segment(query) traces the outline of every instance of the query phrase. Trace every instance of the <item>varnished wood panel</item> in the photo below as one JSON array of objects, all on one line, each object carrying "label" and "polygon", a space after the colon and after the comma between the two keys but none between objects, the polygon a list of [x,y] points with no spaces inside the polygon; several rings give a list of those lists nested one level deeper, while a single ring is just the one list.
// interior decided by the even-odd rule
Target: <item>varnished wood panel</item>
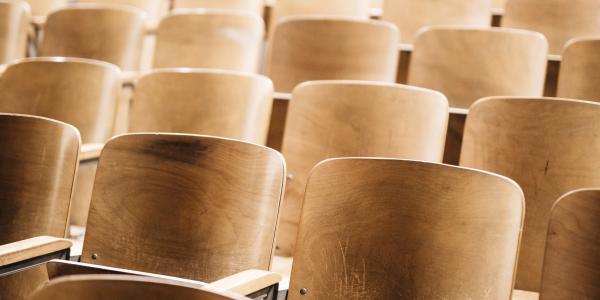
[{"label": "varnished wood panel", "polygon": [[260,144],[266,144],[272,104],[273,85],[269,79],[260,75],[237,73],[218,70],[173,70],[155,71],[141,78],[136,86],[130,116],[130,131],[135,132],[145,131],[189,133],[219,136],[237,139]]},{"label": "varnished wood panel", "polygon": [[481,169],[507,176],[515,180],[524,190],[526,202],[526,214],[517,275],[516,288],[531,291],[539,291],[546,236],[552,204],[563,194],[572,190],[585,187],[600,187],[600,134],[600,104],[589,102],[552,98],[499,98],[482,99],[472,106],[466,121],[460,164],[463,166]]},{"label": "varnished wood panel", "polygon": [[290,92],[299,83],[311,80],[325,80],[342,79],[383,81],[394,82],[396,78],[396,71],[398,59],[398,51],[397,47],[399,35],[395,26],[390,23],[378,21],[364,21],[349,19],[318,17],[290,17],[281,22],[275,30],[269,45],[267,62],[266,74],[273,80],[276,92]]},{"label": "varnished wood panel", "polygon": [[289,172],[285,198],[282,208],[277,244],[282,255],[289,255],[293,254],[306,180],[311,169],[319,162],[327,158],[352,156],[375,157],[393,157],[441,162],[443,153],[448,115],[448,107],[446,98],[438,92],[406,86],[392,84],[344,81],[323,81],[304,83],[295,89],[290,102],[282,151],[288,163]]},{"label": "varnished wood panel", "polygon": [[[298,240],[298,247],[294,258],[288,299],[510,299],[524,209],[522,190],[513,181],[490,173],[445,165],[405,160],[348,158],[325,161],[313,169],[307,186]],[[300,292],[304,287],[305,295]]]},{"label": "varnished wood panel", "polygon": [[213,281],[247,269],[269,269],[276,225],[284,181],[285,167],[282,156],[272,149],[228,139],[192,135],[158,134],[126,134],[111,140],[104,147],[98,166],[81,260],[83,262],[155,273],[203,281]]},{"label": "varnished wood panel", "polygon": [[441,27],[431,27],[417,37],[411,59],[408,80],[409,84],[438,90],[447,96],[451,107],[468,108],[477,99],[489,96],[525,96],[540,97],[543,92],[546,68],[547,42],[541,34],[527,31],[508,29],[474,29],[463,27],[439,26]]},{"label": "varnished wood panel", "polygon": [[16,59],[24,57],[26,53],[27,35],[29,27],[30,9],[28,4],[23,1],[0,1],[0,64],[4,64]]},{"label": "varnished wood panel", "polygon": [[240,11],[252,13],[256,15],[262,16],[264,4],[264,0],[174,0],[174,8],[196,8],[219,9],[223,9]]},{"label": "varnished wood panel", "polygon": [[28,300],[34,291],[48,282],[48,273],[44,264],[43,264],[15,273],[0,277],[0,299],[21,300]]},{"label": "varnished wood panel", "polygon": [[583,38],[572,40],[566,47],[562,55],[562,60],[560,69],[557,96],[600,102],[600,38]]}]

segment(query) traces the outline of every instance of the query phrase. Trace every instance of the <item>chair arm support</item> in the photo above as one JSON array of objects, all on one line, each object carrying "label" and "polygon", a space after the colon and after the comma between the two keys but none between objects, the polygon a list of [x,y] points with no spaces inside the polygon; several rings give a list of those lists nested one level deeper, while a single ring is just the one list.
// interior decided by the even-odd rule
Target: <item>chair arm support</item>
[{"label": "chair arm support", "polygon": [[283,101],[290,101],[291,99],[291,95],[292,94],[288,93],[275,92],[273,95],[274,100]]},{"label": "chair arm support", "polygon": [[83,144],[81,148],[81,152],[79,158],[80,162],[92,160],[98,160],[99,157],[104,145],[103,143],[89,143],[87,144]]},{"label": "chair arm support", "polygon": [[276,284],[282,280],[282,276],[278,273],[260,270],[249,269],[213,282],[207,285],[218,289],[234,292],[243,295],[248,295],[260,290]]},{"label": "chair arm support", "polygon": [[123,71],[121,74],[122,87],[127,88],[129,87],[132,88],[134,87],[137,80],[141,75],[142,74],[136,71]]},{"label": "chair arm support", "polygon": [[46,236],[40,236],[3,245],[0,246],[0,267],[6,266],[11,264],[41,256],[68,249],[73,245],[69,240],[65,239]]}]

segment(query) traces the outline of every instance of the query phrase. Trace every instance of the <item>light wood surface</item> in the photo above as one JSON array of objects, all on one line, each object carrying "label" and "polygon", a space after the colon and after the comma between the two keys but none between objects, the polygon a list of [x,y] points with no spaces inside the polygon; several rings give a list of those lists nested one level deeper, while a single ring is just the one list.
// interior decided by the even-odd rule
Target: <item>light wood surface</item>
[{"label": "light wood surface", "polygon": [[173,70],[157,70],[141,78],[136,86],[130,116],[130,131],[135,132],[172,132],[211,135],[237,139],[265,145],[267,136],[272,104],[273,85],[269,79],[260,75],[231,72],[219,70]]},{"label": "light wood surface", "polygon": [[434,89],[444,93],[448,98],[451,107],[467,108],[477,99],[489,96],[526,96],[537,97],[542,96],[546,69],[547,42],[541,34],[532,32],[510,29],[474,29],[463,27],[440,26],[428,28],[417,37],[411,59],[408,80],[408,84]]},{"label": "light wood surface", "polygon": [[152,24],[158,24],[161,18],[167,14],[169,6],[169,0],[76,0],[77,3],[84,3],[107,4],[126,5],[130,6],[135,7],[145,12],[147,16],[146,21]]},{"label": "light wood surface", "polygon": [[222,138],[176,134],[130,134],[114,138],[105,145],[98,167],[81,261],[91,263],[204,281],[213,281],[249,269],[269,269],[276,224],[285,175],[285,164],[280,153],[265,147]]},{"label": "light wood surface", "polygon": [[22,1],[12,1],[0,1],[0,64],[4,64],[16,59],[22,58],[26,55],[27,37],[29,28],[30,8],[26,2]]},{"label": "light wood surface", "polygon": [[395,82],[398,53],[397,47],[399,35],[395,26],[390,23],[378,21],[364,21],[338,18],[316,17],[288,17],[281,21],[275,30],[268,48],[266,74],[273,80],[276,92],[291,92],[296,85],[302,82],[312,80],[329,80],[340,79],[386,81]]},{"label": "light wood surface", "polygon": [[251,13],[208,10],[177,10],[162,20],[156,32],[157,41],[153,64],[154,68],[175,67],[194,67],[226,69],[250,72],[258,72],[263,45],[264,31],[264,23],[260,17]]},{"label": "light wood surface", "polygon": [[288,256],[293,254],[306,180],[311,169],[319,162],[326,158],[352,156],[392,157],[441,162],[443,153],[448,115],[448,106],[446,98],[440,93],[424,89],[393,84],[350,81],[317,81],[302,84],[295,89],[290,102],[282,150],[289,167],[289,179],[286,186],[286,193],[282,208],[277,239],[279,254]]},{"label": "light wood surface", "polygon": [[264,0],[174,0],[174,8],[196,8],[219,9],[224,9],[240,11],[245,12],[252,13],[261,17],[263,12]]},{"label": "light wood surface", "polygon": [[114,65],[92,60],[69,58],[30,58],[18,62],[9,66],[0,78],[0,112],[6,112],[38,115],[62,121],[75,126],[81,132],[83,143],[104,143],[112,134],[118,95],[120,87],[120,72]]},{"label": "light wood surface", "polygon": [[147,277],[143,277],[128,275],[74,275],[58,278],[53,280],[35,293],[30,299],[33,300],[52,300],[56,299],[67,300],[85,299],[94,300],[128,299],[133,300],[160,300],[164,299],[187,300],[235,300],[250,299],[232,293],[220,291],[206,287],[200,288],[189,286],[179,282]]},{"label": "light wood surface", "polygon": [[385,0],[381,20],[389,21],[397,25],[401,35],[401,42],[406,43],[413,43],[418,32],[422,27],[437,25],[461,25],[485,28],[490,27],[491,19],[492,0],[447,0],[443,1],[433,0]]},{"label": "light wood surface", "polygon": [[69,240],[65,239],[46,236],[38,236],[7,244],[0,245],[0,266],[5,266],[14,263],[30,259],[47,254],[70,248],[72,244]]},{"label": "light wood surface", "polygon": [[68,0],[27,0],[31,8],[31,12],[33,17],[43,18],[53,11],[58,9],[67,5]]},{"label": "light wood surface", "polygon": [[560,69],[557,96],[571,98],[594,101],[600,102],[600,69],[600,37],[593,38],[583,38],[575,39],[568,43],[562,55],[562,60]]},{"label": "light wood surface", "polygon": [[560,54],[564,46],[569,40],[577,37],[595,35],[600,35],[600,1],[596,0],[507,0],[505,12],[502,21],[502,27],[509,27],[526,29],[543,33],[547,38],[549,42],[549,50],[551,54]]},{"label": "light wood surface", "polygon": [[554,205],[551,212],[546,243],[546,248],[544,260],[540,298],[544,300],[553,299],[600,299],[600,236],[598,232],[600,225],[600,189],[581,189],[569,193],[560,198]]},{"label": "light wood surface", "polygon": [[[509,299],[512,288],[524,208],[523,194],[517,184],[506,178],[486,172],[438,164],[404,160],[347,158],[324,161],[313,169],[307,186],[298,239],[298,247],[294,258],[288,299]],[[301,289],[305,289],[305,295],[301,295]]]},{"label": "light wood surface", "polygon": [[519,264],[516,281],[516,289],[539,292],[546,236],[552,204],[563,194],[574,189],[600,186],[600,158],[597,154],[600,150],[600,137],[597,133],[600,129],[600,103],[551,98],[498,98],[482,99],[472,106],[466,121],[460,164],[463,166],[481,169],[507,176],[513,179],[523,188],[527,205],[523,238],[519,255]]},{"label": "light wood surface", "polygon": [[99,158],[102,149],[104,145],[105,144],[99,143],[92,143],[90,144],[83,144],[81,148],[81,153],[79,159],[82,161],[91,160],[95,160]]},{"label": "light wood surface", "polygon": [[75,5],[56,11],[49,15],[43,30],[43,37],[39,48],[40,56],[56,56],[77,57],[101,60],[114,64],[125,70],[135,70],[139,69],[146,15],[143,11],[134,7],[123,5],[97,4],[86,3]]},{"label": "light wood surface", "polygon": [[494,8],[499,9],[504,9],[505,5],[507,0],[492,0],[493,6]]},{"label": "light wood surface", "polygon": [[262,270],[246,270],[230,276],[220,279],[209,284],[207,286],[220,290],[224,290],[236,293],[242,295],[248,295],[260,290],[281,282],[282,276],[276,273]]}]

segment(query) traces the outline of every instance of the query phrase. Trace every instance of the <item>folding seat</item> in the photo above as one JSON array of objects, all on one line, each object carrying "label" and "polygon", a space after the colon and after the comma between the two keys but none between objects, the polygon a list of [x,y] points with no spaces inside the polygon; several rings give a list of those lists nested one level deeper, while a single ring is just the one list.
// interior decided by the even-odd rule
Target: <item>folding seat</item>
[{"label": "folding seat", "polygon": [[49,15],[43,30],[43,37],[39,48],[40,56],[60,56],[86,58],[104,61],[114,64],[126,71],[135,71],[139,69],[142,41],[145,30],[145,13],[134,7],[123,5],[95,4],[78,4],[55,11]]},{"label": "folding seat", "polygon": [[27,36],[29,27],[30,11],[29,5],[25,2],[21,1],[0,1],[0,65],[8,63],[13,60],[24,57],[26,53],[27,43]]},{"label": "folding seat", "polygon": [[371,6],[370,0],[277,0],[274,4],[272,13],[269,22],[273,29],[284,17],[314,15],[327,16],[350,17],[366,20],[370,18]]},{"label": "folding seat", "polygon": [[266,77],[259,75],[219,70],[197,69],[163,69],[154,71],[140,78],[135,89],[130,115],[129,132],[169,132],[202,134],[218,136],[242,140],[258,144],[265,144],[267,135],[273,100],[273,87],[271,81]]},{"label": "folding seat", "polygon": [[446,98],[440,93],[424,89],[393,84],[355,81],[317,81],[300,84],[294,91],[289,109],[282,149],[290,170],[286,187],[286,196],[282,206],[277,238],[278,254],[289,256],[293,254],[306,180],[312,167],[324,159],[334,157],[360,156],[375,157],[392,157],[441,162],[443,151],[448,115],[448,106]]},{"label": "folding seat", "polygon": [[560,67],[560,72],[558,82],[557,96],[578,99],[596,101],[600,102],[600,74],[598,71],[600,68],[600,38],[596,37],[580,38],[571,40],[565,48],[562,54],[562,61]]},{"label": "folding seat", "polygon": [[263,15],[264,1],[262,0],[174,0],[174,8],[196,8],[219,9],[236,10],[255,14],[261,16]]},{"label": "folding seat", "polygon": [[600,237],[598,233],[600,226],[600,189],[595,189],[582,189],[570,192],[563,196],[554,204],[551,212],[546,243],[546,249],[544,259],[540,299],[600,299],[600,254]]},{"label": "folding seat", "polygon": [[216,68],[252,72],[258,72],[263,47],[264,31],[264,23],[260,17],[249,13],[218,10],[180,10],[175,11],[162,20],[156,31],[156,47],[154,55],[153,68],[176,67],[187,67]]},{"label": "folding seat", "polygon": [[525,220],[516,279],[516,289],[539,292],[542,273],[542,267],[546,237],[553,203],[564,193],[580,188],[600,186],[600,158],[597,154],[600,150],[600,103],[554,98],[515,98],[493,97],[480,100],[471,107],[466,122],[460,165],[489,171],[514,179],[523,189],[526,201]]}]

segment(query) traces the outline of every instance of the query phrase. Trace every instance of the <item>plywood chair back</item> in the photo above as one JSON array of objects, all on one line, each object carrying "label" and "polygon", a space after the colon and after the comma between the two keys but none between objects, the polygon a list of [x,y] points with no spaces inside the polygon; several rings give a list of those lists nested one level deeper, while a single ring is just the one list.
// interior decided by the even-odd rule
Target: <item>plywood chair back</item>
[{"label": "plywood chair back", "polygon": [[560,54],[567,42],[571,39],[578,37],[592,35],[600,35],[600,0],[595,0],[507,0],[506,7],[502,20],[502,27],[520,28],[540,32],[546,36],[550,45],[549,50],[551,54]]},{"label": "plywood chair back", "polygon": [[120,87],[120,71],[113,65],[99,61],[71,58],[30,58],[8,66],[6,70],[0,79],[0,112],[18,113],[36,115],[56,119],[75,126],[81,132],[83,143],[103,143],[111,136],[112,132]]},{"label": "plywood chair back", "polygon": [[138,69],[140,62],[142,39],[145,32],[145,23],[146,15],[142,10],[126,5],[92,4],[78,4],[56,11],[48,16],[44,29],[43,36],[39,51],[41,56],[59,56],[95,59],[115,64],[124,70],[133,71]]},{"label": "plywood chair back", "polygon": [[249,300],[249,298],[222,291],[218,291],[205,287],[198,287],[170,280],[148,277],[128,275],[70,275],[51,280],[48,284],[38,290],[30,299],[33,300],[52,300],[56,299],[67,300],[76,300],[80,299],[97,300],[125,299],[134,300],[160,300],[164,299],[183,300]]},{"label": "plywood chair back", "polygon": [[251,13],[257,15],[262,16],[264,7],[264,0],[174,0],[174,8],[197,8],[218,9],[222,9],[233,10]]},{"label": "plywood chair back", "polygon": [[580,99],[600,102],[600,73],[597,71],[600,70],[600,37],[584,38],[575,39],[568,43],[562,54],[562,61],[560,67],[557,96],[562,97]]},{"label": "plywood chair back", "polygon": [[546,70],[547,42],[541,34],[532,32],[510,29],[478,29],[450,26],[431,27],[420,33],[416,40],[412,54],[408,78],[409,84],[438,90],[447,96],[451,107],[467,108],[479,98],[490,96],[525,96],[538,97],[542,96]]},{"label": "plywood chair back", "polygon": [[551,299],[600,299],[600,252],[600,237],[597,232],[600,227],[600,189],[581,189],[569,193],[560,198],[554,205],[551,213],[546,244],[546,249],[544,261],[540,299],[546,300]]},{"label": "plywood chair back", "polygon": [[329,80],[338,79],[384,81],[395,82],[398,57],[398,43],[399,35],[396,27],[391,23],[379,21],[365,21],[337,18],[309,17],[287,18],[279,23],[275,30],[269,45],[267,62],[266,74],[273,80],[276,92],[291,92],[296,85],[302,82],[312,80]]},{"label": "plywood chair back", "polygon": [[401,34],[401,42],[412,44],[419,30],[424,27],[435,25],[461,25],[485,28],[490,27],[491,21],[492,0],[451,0],[447,1],[427,0],[385,0],[384,5],[382,19],[393,23],[397,25]]},{"label": "plywood chair back", "polygon": [[0,245],[14,242],[42,235],[64,237],[67,229],[69,209],[78,159],[80,143],[79,133],[73,126],[53,120],[41,117],[1,113],[0,118],[0,203]]},{"label": "plywood chair back", "polygon": [[130,132],[173,132],[211,135],[237,139],[259,144],[265,144],[271,115],[273,87],[269,79],[260,75],[248,74],[219,70],[197,69],[193,71],[172,69],[168,70],[164,69],[155,71],[144,76],[137,83],[130,112]]},{"label": "plywood chair back", "polygon": [[293,254],[306,180],[311,169],[319,162],[327,158],[353,156],[382,157],[393,157],[440,162],[442,158],[448,117],[448,106],[446,98],[440,93],[424,89],[393,84],[352,81],[317,81],[302,84],[295,89],[290,103],[282,150],[288,162],[290,173],[286,188],[286,198],[283,204],[277,242],[281,255],[289,255]]},{"label": "plywood chair back", "polygon": [[24,57],[26,53],[27,40],[27,36],[29,28],[30,10],[29,6],[26,2],[20,1],[14,1],[0,1],[0,64],[5,64],[13,60]]},{"label": "plywood chair back", "polygon": [[157,42],[154,58],[154,68],[175,67],[193,67],[226,69],[250,72],[258,72],[262,51],[264,35],[264,24],[261,18],[257,15],[241,12],[226,11],[188,10],[178,10],[162,20],[156,32]]},{"label": "plywood chair back", "polygon": [[77,0],[77,3],[86,3],[107,4],[126,5],[138,8],[145,12],[147,16],[147,21],[157,24],[163,16],[167,13],[169,4],[167,0]]},{"label": "plywood chair back", "polygon": [[547,229],[552,205],[563,193],[584,187],[600,187],[600,158],[597,154],[600,150],[600,106],[599,103],[553,98],[504,98],[499,97],[480,100],[471,107],[466,123],[460,161],[460,165],[485,170],[506,176],[515,180],[524,190],[526,202],[526,212],[523,239],[519,255],[519,264],[516,280],[516,288],[531,291],[539,292]]},{"label": "plywood chair back", "polygon": [[524,211],[523,195],[518,185],[504,177],[481,171],[433,163],[388,159],[345,158],[324,161],[314,168],[308,181],[302,214],[296,254],[294,258],[288,299],[436,299],[510,299]]},{"label": "plywood chair back", "polygon": [[265,147],[233,140],[195,135],[147,133],[123,135],[110,140],[103,149],[97,170],[81,260],[83,262],[123,268],[210,282],[247,269],[268,269],[274,247],[273,243],[285,173],[285,164],[282,156],[276,151]]}]

